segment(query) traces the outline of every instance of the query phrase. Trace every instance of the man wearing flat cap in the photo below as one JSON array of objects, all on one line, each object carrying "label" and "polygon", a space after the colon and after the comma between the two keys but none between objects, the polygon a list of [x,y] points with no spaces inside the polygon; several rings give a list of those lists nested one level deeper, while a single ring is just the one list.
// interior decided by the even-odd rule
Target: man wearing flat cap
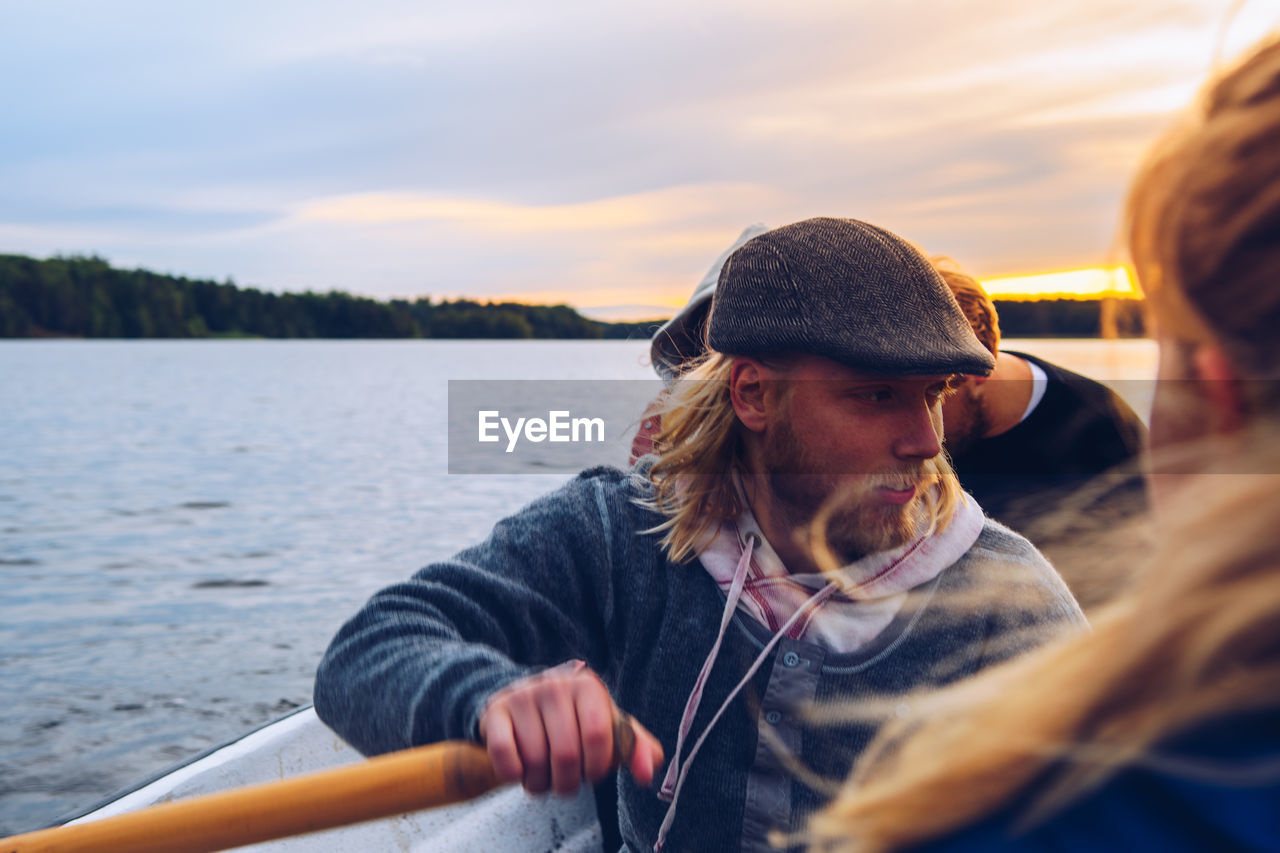
[{"label": "man wearing flat cap", "polygon": [[536,792],[570,793],[612,771],[616,719],[629,720],[634,742],[618,780],[621,838],[627,850],[768,850],[770,830],[795,831],[823,799],[802,767],[822,778],[841,778],[874,731],[874,721],[818,725],[803,714],[814,705],[894,707],[894,696],[962,677],[1083,623],[1079,608],[1050,566],[1027,541],[990,521],[960,489],[941,452],[941,402],[954,376],[988,373],[993,364],[930,262],[897,235],[856,220],[819,217],[759,234],[730,254],[721,271],[708,327],[709,352],[672,384],[652,456],[630,471],[594,468],[497,525],[488,540],[379,593],[339,632],[319,668],[315,699],[320,717],[367,755],[458,737],[484,743],[500,776]]}]

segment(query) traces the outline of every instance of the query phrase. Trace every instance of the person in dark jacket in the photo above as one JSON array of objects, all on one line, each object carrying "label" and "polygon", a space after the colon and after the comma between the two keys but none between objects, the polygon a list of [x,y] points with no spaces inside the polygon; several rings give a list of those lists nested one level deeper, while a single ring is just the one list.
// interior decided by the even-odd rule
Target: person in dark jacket
[{"label": "person in dark jacket", "polygon": [[1134,588],[1094,615],[1092,633],[1065,640],[915,702],[918,711],[883,728],[833,803],[813,819],[806,834],[813,850],[828,851],[1061,851],[1073,850],[1276,851],[1280,839],[1280,390],[1280,147],[1280,40],[1264,43],[1208,87],[1196,112],[1154,150],[1130,190],[1128,223],[1131,255],[1156,320],[1161,363],[1152,416],[1150,488],[1159,535],[1158,548]]},{"label": "person in dark jacket", "polygon": [[[570,793],[610,772],[619,710],[632,714],[635,748],[618,780],[620,837],[628,850],[767,850],[770,830],[794,831],[825,795],[795,774],[799,765],[831,778],[843,773],[874,732],[870,724],[814,729],[802,713],[812,702],[880,697],[964,677],[1083,625],[1083,615],[1058,575],[1025,539],[984,517],[978,504],[964,496],[941,451],[941,401],[954,374],[984,373],[992,362],[929,261],[894,234],[857,220],[818,218],[769,231],[743,244],[725,263],[708,329],[711,352],[671,391],[655,455],[631,470],[590,470],[496,526],[488,540],[377,594],[335,637],[317,672],[315,707],[322,720],[367,755],[458,737],[484,743],[500,777],[536,792]],[[964,613],[931,605],[956,595],[974,602]]]},{"label": "person in dark jacket", "polygon": [[1118,467],[1126,475],[1138,473],[1136,463],[1148,432],[1134,411],[1109,387],[1037,356],[1002,348],[998,314],[994,304],[980,284],[946,257],[933,260],[982,344],[996,357],[996,368],[987,376],[966,377],[943,403],[947,451],[966,491],[975,496],[989,515],[1020,531],[1037,515],[1053,511],[1054,498]]},{"label": "person in dark jacket", "polygon": [[1104,384],[1031,354],[1003,349],[997,308],[980,284],[949,258],[937,257],[932,260],[954,295],[979,340],[997,359],[991,375],[965,377],[943,404],[946,449],[962,485],[991,516],[1026,536],[1052,560],[1084,608],[1099,604],[1123,589],[1131,573],[1129,569],[1148,547],[1147,502],[1140,461],[1148,430],[1124,400]]}]

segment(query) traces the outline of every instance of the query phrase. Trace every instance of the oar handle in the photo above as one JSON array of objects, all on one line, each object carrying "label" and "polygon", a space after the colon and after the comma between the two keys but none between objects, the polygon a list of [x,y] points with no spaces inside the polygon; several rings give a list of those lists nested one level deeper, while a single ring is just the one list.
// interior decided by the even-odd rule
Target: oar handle
[{"label": "oar handle", "polygon": [[284,780],[172,802],[100,820],[37,831],[0,840],[0,853],[206,853],[465,801],[501,785],[484,748],[468,742],[450,741],[388,754],[361,763]]}]

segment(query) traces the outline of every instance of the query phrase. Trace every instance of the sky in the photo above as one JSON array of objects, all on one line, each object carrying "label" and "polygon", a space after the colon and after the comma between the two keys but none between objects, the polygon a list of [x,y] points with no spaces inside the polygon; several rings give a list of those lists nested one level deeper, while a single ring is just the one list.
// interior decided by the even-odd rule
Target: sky
[{"label": "sky", "polygon": [[585,2],[558,0],[223,2],[0,2],[0,253],[100,255],[115,264],[282,291],[339,289],[380,298],[425,296],[565,302],[600,317],[658,316],[683,303],[714,258],[751,222],[775,226],[817,215],[856,217],[888,228],[983,278],[1013,282],[1036,273],[1122,264],[1119,222],[1126,184],[1147,147],[1191,99],[1219,56],[1230,56],[1280,23],[1280,0],[1075,0],[1069,4],[998,0]]}]

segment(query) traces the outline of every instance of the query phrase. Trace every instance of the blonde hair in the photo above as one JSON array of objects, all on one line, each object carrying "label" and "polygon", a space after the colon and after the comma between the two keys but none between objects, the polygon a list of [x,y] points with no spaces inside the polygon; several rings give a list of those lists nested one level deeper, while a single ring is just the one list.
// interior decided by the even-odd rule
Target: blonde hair
[{"label": "blonde hair", "polygon": [[[1264,474],[1213,473],[1215,461],[1228,457],[1207,438],[1196,449],[1204,471],[1194,488],[1169,498],[1162,546],[1131,592],[1096,614],[1093,633],[1062,641],[921,700],[919,719],[886,725],[838,798],[812,820],[808,838],[821,850],[880,851],[920,843],[988,815],[1036,782],[1035,794],[1021,814],[1023,828],[1049,816],[1128,765],[1162,765],[1157,745],[1199,723],[1237,712],[1280,708],[1280,486],[1275,410],[1258,408],[1250,431],[1235,438],[1234,458]],[[1271,42],[1209,88],[1197,117],[1161,144],[1136,179],[1129,202],[1132,255],[1159,322],[1185,340],[1221,342],[1240,370],[1273,372],[1280,358],[1274,331],[1280,299],[1280,45]]]},{"label": "blonde hair", "polygon": [[1259,48],[1202,95],[1200,108],[1186,127],[1168,137],[1154,151],[1135,182],[1130,201],[1130,250],[1145,292],[1156,313],[1161,330],[1191,343],[1212,340],[1223,348],[1238,371],[1250,378],[1276,379],[1280,374],[1280,348],[1275,331],[1280,325],[1280,263],[1276,246],[1280,225],[1280,40],[1273,40]]},{"label": "blonde hair", "polygon": [[648,475],[654,486],[653,498],[644,502],[668,519],[654,530],[666,533],[661,542],[674,562],[682,562],[695,557],[706,536],[713,534],[720,522],[738,517],[744,508],[733,482],[733,471],[742,471],[742,434],[729,394],[729,379],[733,364],[732,358],[711,350],[689,365],[667,391],[660,414],[661,426],[653,441],[657,458]]},{"label": "blonde hair", "polygon": [[[654,531],[666,533],[661,541],[675,563],[692,559],[708,542],[722,521],[736,519],[746,508],[734,482],[734,473],[745,473],[743,432],[730,398],[730,379],[734,358],[711,350],[686,369],[668,390],[659,415],[662,424],[654,440],[655,461],[648,475],[654,487],[652,497],[640,502],[667,517]],[[925,489],[927,534],[946,528],[961,497],[961,487],[944,453],[925,463],[937,489]],[[837,500],[831,500],[813,520],[807,537],[817,562],[826,572],[839,568],[839,561],[826,543],[825,529]]]},{"label": "blonde hair", "polygon": [[979,341],[994,355],[998,354],[1001,335],[997,311],[992,300],[977,280],[963,272],[956,261],[946,256],[935,256],[930,259],[933,266],[948,286]]}]

